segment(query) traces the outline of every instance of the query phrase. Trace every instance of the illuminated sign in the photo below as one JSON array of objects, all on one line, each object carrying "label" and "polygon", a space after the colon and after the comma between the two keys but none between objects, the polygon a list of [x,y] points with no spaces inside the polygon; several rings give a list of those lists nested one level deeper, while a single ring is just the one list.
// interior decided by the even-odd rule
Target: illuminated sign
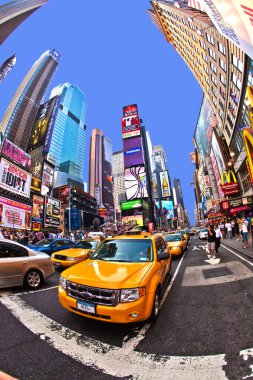
[{"label": "illuminated sign", "polygon": [[168,175],[168,171],[164,171],[159,173],[160,177],[161,189],[162,193],[162,197],[169,197],[171,195],[170,190],[170,185]]},{"label": "illuminated sign", "polygon": [[45,226],[50,226],[59,227],[60,225],[60,216],[61,202],[58,200],[53,198],[47,197],[45,199],[45,218],[44,222]]},{"label": "illuminated sign", "polygon": [[236,179],[234,172],[231,170],[227,171],[223,171],[221,177],[221,185],[224,196],[226,196],[239,193],[239,185]]},{"label": "illuminated sign", "polygon": [[44,163],[42,177],[42,181],[41,194],[44,196],[52,196],[52,192],[53,188],[52,187],[53,183],[54,169],[52,166],[45,162]]},{"label": "illuminated sign", "polygon": [[124,210],[130,210],[138,208],[141,208],[142,206],[142,201],[141,199],[137,199],[135,200],[122,202],[121,204],[121,208],[122,212]]},{"label": "illuminated sign", "polygon": [[70,189],[68,185],[64,185],[66,186],[61,186],[59,189],[59,198],[63,203],[67,203],[69,199],[70,193]]},{"label": "illuminated sign", "polygon": [[125,117],[133,115],[138,114],[138,111],[137,104],[132,104],[134,105],[130,105],[123,107],[123,117]]},{"label": "illuminated sign", "polygon": [[31,190],[36,191],[34,192],[39,192],[40,194],[41,190],[41,179],[37,178],[34,176],[32,176],[31,185]]},{"label": "illuminated sign", "polygon": [[125,180],[126,196],[127,200],[131,200],[137,198],[143,198],[148,197],[147,188],[147,180],[146,176],[145,167],[141,166],[136,166],[138,167],[134,167],[126,169],[125,170]]},{"label": "illuminated sign", "polygon": [[140,135],[140,121],[138,115],[136,114],[137,115],[133,115],[125,117],[122,118],[122,135],[123,139],[131,137]]},{"label": "illuminated sign", "polygon": [[124,160],[124,164],[125,168],[131,167],[132,166],[143,165],[144,163],[142,148],[142,141],[141,137],[134,137],[130,139],[123,140]]},{"label": "illuminated sign", "polygon": [[221,207],[223,211],[224,209],[224,211],[229,209],[230,207],[230,205],[228,201],[224,201],[222,202],[221,203]]},{"label": "illuminated sign", "polygon": [[158,186],[157,182],[157,178],[156,173],[152,173],[152,181],[153,197],[156,199],[160,198],[159,197]]},{"label": "illuminated sign", "polygon": [[9,158],[14,161],[25,169],[30,171],[31,165],[31,156],[7,139],[5,139],[2,146],[1,151],[3,154]]},{"label": "illuminated sign", "polygon": [[1,157],[0,170],[0,183],[2,188],[11,192],[25,197],[30,198],[30,196],[31,174],[27,172],[13,164]]},{"label": "illuminated sign", "polygon": [[122,216],[122,224],[125,225],[133,225],[133,226],[137,225],[141,227],[143,226],[143,216],[141,215],[133,215],[131,216]]},{"label": "illuminated sign", "polygon": [[44,213],[44,198],[40,196],[34,195],[33,198],[32,215],[32,220],[36,222],[41,222],[43,221]]},{"label": "illuminated sign", "polygon": [[31,229],[31,206],[14,201],[0,196],[0,226],[3,227],[13,228],[20,229]]}]

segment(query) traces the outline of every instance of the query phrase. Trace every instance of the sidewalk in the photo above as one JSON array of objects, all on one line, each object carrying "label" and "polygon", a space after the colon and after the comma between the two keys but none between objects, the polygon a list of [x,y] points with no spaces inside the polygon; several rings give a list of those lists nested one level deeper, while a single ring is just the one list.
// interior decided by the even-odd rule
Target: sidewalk
[{"label": "sidewalk", "polygon": [[243,254],[253,258],[253,252],[252,237],[251,233],[248,233],[248,247],[244,249],[243,246],[243,240],[241,239],[237,241],[237,238],[235,237],[232,239],[223,239],[221,240],[221,244],[236,250]]}]

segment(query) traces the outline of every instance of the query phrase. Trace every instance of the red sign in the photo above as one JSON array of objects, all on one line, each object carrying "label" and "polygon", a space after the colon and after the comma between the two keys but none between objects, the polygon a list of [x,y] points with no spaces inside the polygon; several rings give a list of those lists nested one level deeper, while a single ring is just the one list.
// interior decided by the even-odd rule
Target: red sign
[{"label": "red sign", "polygon": [[108,217],[108,212],[106,208],[99,208],[98,211],[98,216],[101,217],[105,217],[103,218]]},{"label": "red sign", "polygon": [[123,115],[124,117],[129,116],[136,114],[138,114],[137,104],[132,104],[134,105],[130,105],[123,107]]},{"label": "red sign", "polygon": [[222,190],[224,194],[224,196],[226,196],[239,193],[239,186],[238,182],[229,182],[231,183],[226,183],[223,185],[222,186]]},{"label": "red sign", "polygon": [[39,223],[33,222],[32,225],[32,230],[37,232],[40,231],[41,231],[41,223]]},{"label": "red sign", "polygon": [[230,206],[228,201],[223,201],[221,204],[222,209],[224,210],[228,210]]},{"label": "red sign", "polygon": [[152,223],[148,223],[148,230],[149,232],[153,232],[154,230],[154,223],[150,222]]},{"label": "red sign", "polygon": [[230,213],[236,213],[241,211],[248,210],[249,208],[249,206],[241,206],[239,207],[238,207],[230,209]]}]

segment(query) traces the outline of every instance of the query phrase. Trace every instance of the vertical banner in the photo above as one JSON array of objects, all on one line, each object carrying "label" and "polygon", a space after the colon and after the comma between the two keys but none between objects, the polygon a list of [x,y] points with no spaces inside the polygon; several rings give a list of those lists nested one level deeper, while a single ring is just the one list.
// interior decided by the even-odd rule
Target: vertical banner
[{"label": "vertical banner", "polygon": [[160,175],[160,179],[162,195],[163,198],[168,197],[171,195],[170,190],[170,185],[168,175],[168,171],[164,171],[159,173]]}]

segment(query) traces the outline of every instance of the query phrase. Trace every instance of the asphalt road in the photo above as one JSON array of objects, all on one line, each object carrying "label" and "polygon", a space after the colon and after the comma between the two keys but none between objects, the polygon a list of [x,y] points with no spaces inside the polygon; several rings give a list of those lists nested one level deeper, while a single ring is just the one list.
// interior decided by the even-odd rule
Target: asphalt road
[{"label": "asphalt road", "polygon": [[41,290],[34,292],[26,292],[23,288],[0,290],[0,311],[1,319],[0,340],[0,369],[22,380],[33,379],[84,379],[89,377],[93,379],[186,379],[253,379],[253,260],[221,246],[219,253],[220,261],[209,261],[204,243],[193,237],[187,252],[182,259],[173,259],[173,278],[167,289],[157,322],[152,324],[146,323],[134,325],[120,325],[98,322],[71,313],[61,307],[58,301],[57,290],[59,272],[46,282]]}]

